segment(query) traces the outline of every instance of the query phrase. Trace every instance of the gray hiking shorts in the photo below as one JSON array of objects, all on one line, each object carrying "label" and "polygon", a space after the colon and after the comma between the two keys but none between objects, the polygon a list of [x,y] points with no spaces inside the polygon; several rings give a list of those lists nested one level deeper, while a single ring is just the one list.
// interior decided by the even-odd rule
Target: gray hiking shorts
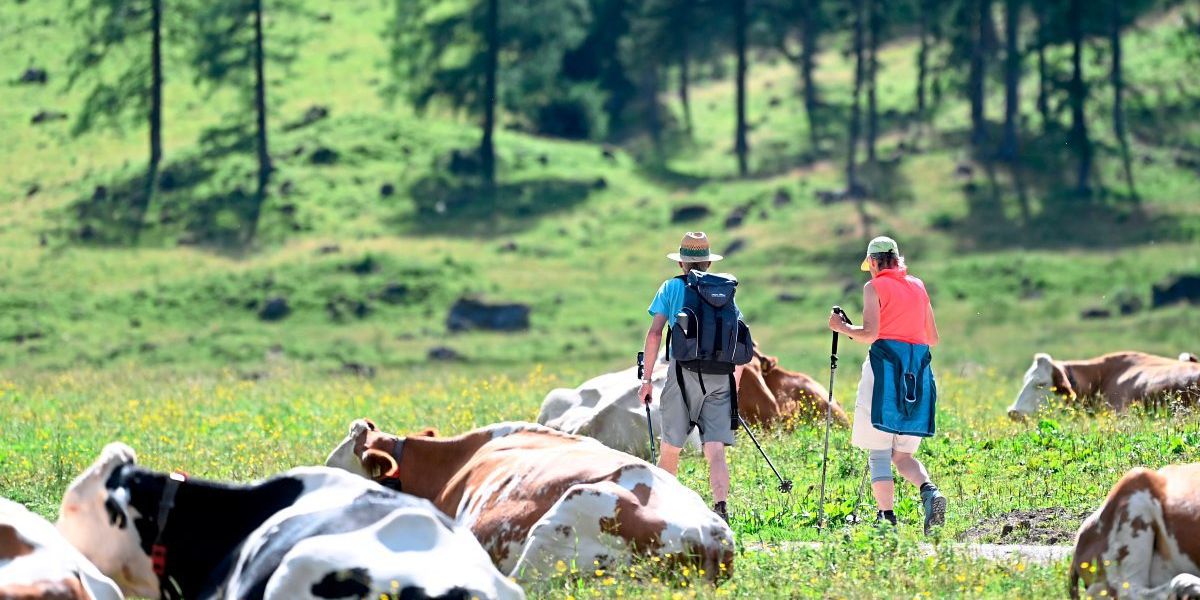
[{"label": "gray hiking shorts", "polygon": [[[662,440],[672,446],[681,447],[685,444],[693,421],[700,426],[702,442],[719,442],[731,447],[735,442],[735,433],[731,427],[731,401],[728,375],[701,374],[685,369],[680,369],[686,391],[690,414],[685,406],[679,383],[676,379],[676,363],[672,360],[669,365],[667,380],[661,393],[660,403],[662,416]],[[703,387],[700,383],[703,376]]]}]

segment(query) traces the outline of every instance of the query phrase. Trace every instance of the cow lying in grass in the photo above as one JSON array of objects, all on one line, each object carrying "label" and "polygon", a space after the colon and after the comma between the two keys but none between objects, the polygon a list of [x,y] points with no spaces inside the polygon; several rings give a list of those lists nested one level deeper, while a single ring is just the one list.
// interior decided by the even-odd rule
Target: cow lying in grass
[{"label": "cow lying in grass", "polygon": [[[592,378],[575,388],[557,388],[548,393],[543,402],[537,421],[553,429],[572,434],[594,438],[609,447],[645,459],[650,459],[645,407],[637,397],[640,383],[635,366],[624,370],[605,374]],[[667,362],[657,361],[651,374],[654,391],[650,412],[654,431],[659,434],[663,431],[659,401],[667,376]],[[700,448],[699,433],[693,430],[688,445],[696,450]]]},{"label": "cow lying in grass", "polygon": [[1008,410],[1009,417],[1018,420],[1035,413],[1053,397],[1073,401],[1101,398],[1112,410],[1121,411],[1136,402],[1158,401],[1169,396],[1176,396],[1190,404],[1195,404],[1200,398],[1200,364],[1193,362],[1136,352],[1122,352],[1109,354],[1090,360],[1058,361],[1043,353],[1035,355],[1033,363],[1025,374],[1022,388],[1015,402]]},{"label": "cow lying in grass", "polygon": [[349,434],[329,456],[326,465],[343,468],[429,500],[473,531],[500,570],[527,581],[557,573],[565,564],[604,568],[628,562],[638,555],[666,556],[700,570],[709,579],[720,580],[732,574],[733,534],[727,524],[714,514],[700,497],[661,469],[590,439],[567,434],[529,423],[501,423],[449,438],[435,437],[431,432],[405,437],[380,432],[370,420],[351,422]]},{"label": "cow lying in grass", "polygon": [[1166,466],[1157,472],[1142,468],[1132,469],[1114,486],[1101,506],[1083,522],[1078,534],[1069,576],[1069,592],[1073,598],[1078,598],[1081,579],[1090,598],[1121,597],[1148,599],[1200,600],[1200,464]]},{"label": "cow lying in grass", "polygon": [[[739,381],[739,405],[740,413],[748,423],[766,426],[795,422],[808,424],[824,422],[829,404],[828,390],[813,378],[805,374],[788,370],[779,365],[779,358],[761,353],[756,346],[753,360],[747,364]],[[832,422],[844,427],[849,427],[849,421],[842,407],[835,402],[832,407]]]},{"label": "cow lying in grass", "polygon": [[251,485],[227,485],[149,471],[136,465],[133,451],[121,443],[108,444],[96,461],[70,485],[63,499],[57,529],[104,573],[113,578],[126,594],[154,598],[218,598],[259,599],[407,597],[418,598],[523,598],[521,590],[496,571],[474,538],[424,500],[401,494],[338,470],[319,467],[299,468]]},{"label": "cow lying in grass", "polygon": [[103,575],[86,559],[46,520],[14,502],[0,497],[0,600],[119,600],[123,597],[115,583]]},{"label": "cow lying in grass", "polygon": [[[597,376],[574,388],[559,388],[547,393],[536,421],[553,429],[596,439],[607,446],[645,459],[650,458],[645,408],[637,396],[640,384],[635,367]],[[742,371],[739,381],[739,412],[748,423],[767,428],[798,423],[823,423],[828,402],[828,392],[822,385],[807,375],[780,367],[778,358],[762,354],[756,347],[755,358]],[[654,392],[651,407],[651,420],[656,433],[663,432],[662,419],[658,401],[667,377],[667,363],[660,358],[654,363],[651,375]],[[834,403],[832,418],[839,425],[848,426],[849,422],[843,409]],[[699,451],[699,434],[694,429],[687,444]]]}]

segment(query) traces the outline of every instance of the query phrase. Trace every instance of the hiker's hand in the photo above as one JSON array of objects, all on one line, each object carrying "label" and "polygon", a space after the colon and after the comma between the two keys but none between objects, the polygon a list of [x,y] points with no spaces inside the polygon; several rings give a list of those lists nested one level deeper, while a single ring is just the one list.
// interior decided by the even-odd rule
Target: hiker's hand
[{"label": "hiker's hand", "polygon": [[639,391],[639,397],[645,405],[650,405],[652,401],[652,397],[653,387],[652,383],[647,383],[643,382]]},{"label": "hiker's hand", "polygon": [[845,322],[842,316],[835,312],[831,312],[829,319],[829,327],[832,331],[845,334]]}]

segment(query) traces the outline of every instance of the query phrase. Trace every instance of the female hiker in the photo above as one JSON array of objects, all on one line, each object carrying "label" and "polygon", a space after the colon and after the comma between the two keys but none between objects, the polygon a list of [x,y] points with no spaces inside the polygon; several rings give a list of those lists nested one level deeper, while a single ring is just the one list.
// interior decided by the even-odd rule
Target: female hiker
[{"label": "female hiker", "polygon": [[873,493],[878,507],[877,518],[895,524],[892,463],[904,478],[920,489],[926,533],[943,523],[947,501],[933,483],[923,464],[914,457],[921,438],[933,435],[936,392],[930,362],[929,348],[938,345],[939,337],[932,307],[923,282],[909,273],[894,239],[880,236],[870,242],[860,270],[871,272],[872,279],[864,287],[864,314],[861,326],[848,325],[837,313],[830,316],[829,327],[834,331],[871,346],[858,388],[851,441],[854,446],[867,450]]}]

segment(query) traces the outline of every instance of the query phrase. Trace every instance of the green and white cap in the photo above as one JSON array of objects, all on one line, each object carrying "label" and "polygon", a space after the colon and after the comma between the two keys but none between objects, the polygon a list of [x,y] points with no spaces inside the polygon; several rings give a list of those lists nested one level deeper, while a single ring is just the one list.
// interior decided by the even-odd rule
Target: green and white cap
[{"label": "green and white cap", "polygon": [[865,272],[870,272],[868,257],[872,254],[879,253],[893,252],[898,256],[900,255],[897,242],[892,238],[885,236],[880,236],[871,240],[868,245],[866,253],[867,255],[861,264],[860,269]]}]

